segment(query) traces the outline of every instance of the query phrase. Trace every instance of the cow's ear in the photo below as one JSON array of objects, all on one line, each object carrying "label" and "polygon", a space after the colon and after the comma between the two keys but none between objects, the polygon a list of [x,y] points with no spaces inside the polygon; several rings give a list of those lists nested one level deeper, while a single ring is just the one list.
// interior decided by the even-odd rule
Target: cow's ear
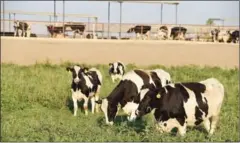
[{"label": "cow's ear", "polygon": [[73,68],[71,67],[66,67],[66,69],[68,72],[72,72],[73,70]]},{"label": "cow's ear", "polygon": [[85,67],[84,66],[83,71],[85,74],[88,72],[89,68]]},{"label": "cow's ear", "polygon": [[112,63],[109,63],[109,66],[112,66]]}]

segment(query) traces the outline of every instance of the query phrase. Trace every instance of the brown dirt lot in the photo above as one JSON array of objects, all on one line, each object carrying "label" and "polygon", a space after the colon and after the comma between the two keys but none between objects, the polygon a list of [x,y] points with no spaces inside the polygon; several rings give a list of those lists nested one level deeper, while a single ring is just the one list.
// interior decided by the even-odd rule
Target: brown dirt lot
[{"label": "brown dirt lot", "polygon": [[36,61],[42,62],[48,59],[53,63],[57,64],[66,61],[90,64],[107,64],[114,61],[120,60],[126,64],[131,63],[142,66],[157,64],[160,64],[166,66],[179,66],[192,64],[202,66],[206,65],[211,66],[217,66],[225,68],[231,68],[238,67],[239,63],[239,44],[210,43],[200,42],[172,41],[144,41],[128,40],[124,41],[116,40],[95,40],[73,39],[61,39],[39,38],[1,37],[1,63],[8,63],[10,62],[22,65],[36,64]]}]

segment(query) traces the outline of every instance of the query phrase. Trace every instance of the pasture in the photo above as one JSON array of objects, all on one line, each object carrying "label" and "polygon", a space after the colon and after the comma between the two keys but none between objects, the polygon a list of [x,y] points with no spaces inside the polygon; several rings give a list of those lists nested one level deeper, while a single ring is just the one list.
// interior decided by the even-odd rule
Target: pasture
[{"label": "pasture", "polygon": [[[1,120],[2,130],[1,128],[2,141],[44,141],[49,142],[53,141],[64,142],[97,142],[116,141],[161,142],[186,141],[190,142],[211,141],[239,141],[239,86],[238,77],[239,69],[224,69],[217,67],[177,66],[171,67],[166,67],[159,65],[154,65],[142,67],[137,67],[131,64],[127,65],[127,71],[136,68],[142,68],[146,69],[161,68],[170,73],[174,82],[191,81],[199,81],[210,77],[214,77],[218,79],[222,82],[225,88],[225,97],[216,131],[212,137],[208,137],[203,127],[192,128],[188,128],[186,136],[182,137],[166,133],[162,134],[156,131],[153,125],[153,118],[150,114],[139,120],[134,123],[127,123],[126,116],[119,114],[116,119],[116,123],[112,126],[105,125],[105,120],[102,112],[93,115],[90,111],[88,116],[85,116],[83,110],[78,110],[77,118],[72,115],[72,107],[70,86],[71,80],[71,74],[66,71],[65,66],[74,64],[66,63],[57,65],[46,63],[30,65],[26,66],[13,64],[2,64],[1,81],[1,109],[2,113]],[[100,97],[106,97],[118,83],[112,83],[108,72],[108,65],[88,65],[88,67],[95,67],[99,69],[103,75],[103,85],[101,90]]]}]

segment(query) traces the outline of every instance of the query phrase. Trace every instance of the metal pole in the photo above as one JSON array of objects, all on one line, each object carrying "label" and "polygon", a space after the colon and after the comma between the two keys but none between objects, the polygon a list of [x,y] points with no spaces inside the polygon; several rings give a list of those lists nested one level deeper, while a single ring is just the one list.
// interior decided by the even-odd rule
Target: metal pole
[{"label": "metal pole", "polygon": [[176,4],[176,14],[175,17],[176,15],[175,19],[176,18],[175,22],[177,26],[178,22],[178,4]]},{"label": "metal pole", "polygon": [[[3,2],[3,19],[5,19],[5,0],[1,1]],[[3,21],[3,36],[5,36],[5,21]]]},{"label": "metal pole", "polygon": [[56,0],[54,0],[54,26],[56,22]]},{"label": "metal pole", "polygon": [[108,39],[110,39],[110,0],[108,3]]},{"label": "metal pole", "polygon": [[65,39],[65,25],[64,27],[65,19],[65,0],[63,0],[63,36]]},{"label": "metal pole", "polygon": [[161,17],[160,22],[161,20],[161,24],[162,26],[162,22],[163,14],[162,16],[163,12],[163,4],[161,2]]},{"label": "metal pole", "polygon": [[120,26],[119,37],[121,40],[121,33],[122,19],[122,1],[120,1]]},{"label": "metal pole", "polygon": [[51,23],[52,22],[51,17],[51,15],[49,15],[49,22]]},{"label": "metal pole", "polygon": [[[9,33],[11,30],[11,22],[9,21]],[[11,13],[9,13],[9,20],[12,20],[11,19]]]}]

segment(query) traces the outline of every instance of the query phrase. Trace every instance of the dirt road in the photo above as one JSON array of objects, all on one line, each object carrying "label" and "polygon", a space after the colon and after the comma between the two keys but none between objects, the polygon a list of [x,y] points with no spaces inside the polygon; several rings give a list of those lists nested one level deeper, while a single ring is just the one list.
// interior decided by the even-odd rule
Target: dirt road
[{"label": "dirt road", "polygon": [[193,64],[202,66],[206,65],[211,66],[219,66],[225,68],[229,68],[238,67],[239,63],[239,44],[229,44],[196,42],[174,41],[142,41],[128,40],[124,41],[114,40],[92,40],[70,39],[61,39],[39,38],[27,38],[1,37],[1,62],[5,63],[7,62],[11,62],[22,65],[36,64],[36,61],[41,62],[48,59],[53,63],[60,63],[64,61],[69,61],[90,64],[107,64],[114,61],[120,60],[126,64],[131,63],[144,66],[146,65],[159,64],[166,66],[175,66]]}]

